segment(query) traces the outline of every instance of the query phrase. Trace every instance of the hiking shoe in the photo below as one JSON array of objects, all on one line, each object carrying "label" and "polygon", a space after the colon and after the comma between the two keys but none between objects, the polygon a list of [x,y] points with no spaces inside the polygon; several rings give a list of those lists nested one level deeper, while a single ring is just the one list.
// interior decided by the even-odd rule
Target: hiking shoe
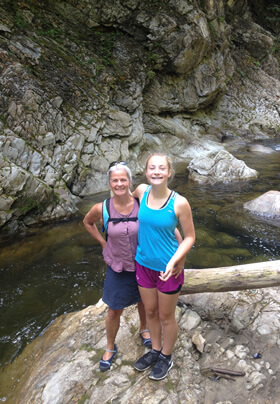
[{"label": "hiking shoe", "polygon": [[160,354],[156,363],[149,375],[149,378],[153,380],[161,380],[165,378],[168,374],[169,371],[172,367],[173,365],[172,356],[170,360],[166,359],[162,354]]},{"label": "hiking shoe", "polygon": [[154,364],[156,363],[159,357],[160,353],[161,352],[157,352],[152,349],[152,350],[143,355],[142,357],[138,359],[134,365],[134,368],[139,371],[144,371],[149,368]]}]

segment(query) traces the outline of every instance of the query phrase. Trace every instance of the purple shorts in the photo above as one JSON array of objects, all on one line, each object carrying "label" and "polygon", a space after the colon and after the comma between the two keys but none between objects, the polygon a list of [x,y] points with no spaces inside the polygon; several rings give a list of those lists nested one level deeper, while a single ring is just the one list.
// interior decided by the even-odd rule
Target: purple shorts
[{"label": "purple shorts", "polygon": [[161,273],[158,271],[152,270],[139,264],[140,263],[136,262],[136,281],[140,287],[149,288],[157,288],[159,292],[166,293],[176,293],[180,291],[181,287],[184,283],[184,271],[179,275],[177,279],[175,279],[175,276],[171,276],[167,281],[162,281],[159,277]]}]

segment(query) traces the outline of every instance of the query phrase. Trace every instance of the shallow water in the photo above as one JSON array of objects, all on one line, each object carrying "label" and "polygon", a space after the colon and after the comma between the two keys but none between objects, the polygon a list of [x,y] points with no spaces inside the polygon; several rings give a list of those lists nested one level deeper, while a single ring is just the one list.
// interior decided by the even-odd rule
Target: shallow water
[{"label": "shallow water", "polygon": [[[26,344],[42,333],[47,326],[58,316],[64,313],[77,310],[97,302],[101,296],[105,266],[102,258],[101,249],[87,233],[82,224],[82,218],[94,203],[101,201],[108,196],[107,192],[84,200],[80,207],[80,212],[71,220],[44,227],[38,234],[18,240],[0,249],[0,365],[6,364],[19,354]],[[172,183],[172,188],[187,197],[192,207],[197,239],[194,247],[188,255],[186,263],[186,268],[200,268],[224,266],[279,259],[280,255],[279,245],[266,245],[262,239],[251,238],[241,234],[235,234],[220,225],[217,221],[217,216],[222,208],[233,205],[236,201],[243,202],[250,200],[272,189],[279,190],[279,180],[280,153],[269,155],[250,154],[245,151],[233,155],[244,160],[248,166],[257,170],[260,175],[258,179],[234,184],[214,186],[200,186],[187,182],[184,164],[177,167],[178,173]],[[280,144],[272,144],[275,149],[280,150]]]}]

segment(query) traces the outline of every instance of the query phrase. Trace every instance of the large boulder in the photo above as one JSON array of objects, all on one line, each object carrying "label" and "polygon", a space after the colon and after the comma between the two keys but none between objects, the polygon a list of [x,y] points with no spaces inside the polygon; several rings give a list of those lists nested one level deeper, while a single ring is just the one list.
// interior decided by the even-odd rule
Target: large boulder
[{"label": "large boulder", "polygon": [[[260,196],[251,201],[249,201],[244,204],[244,208],[248,210],[252,213],[256,215],[264,216],[269,218],[273,218],[280,219],[280,192],[278,191],[271,190]],[[280,221],[279,224],[280,226]]]},{"label": "large boulder", "polygon": [[248,151],[252,152],[253,153],[266,154],[270,154],[275,153],[275,150],[273,148],[269,147],[259,144],[255,144],[248,147]]},{"label": "large boulder", "polygon": [[205,156],[200,156],[193,159],[188,166],[190,180],[200,183],[228,183],[234,181],[255,178],[258,176],[257,171],[248,167],[245,162],[236,158],[228,152],[224,150],[219,151],[210,153]]}]

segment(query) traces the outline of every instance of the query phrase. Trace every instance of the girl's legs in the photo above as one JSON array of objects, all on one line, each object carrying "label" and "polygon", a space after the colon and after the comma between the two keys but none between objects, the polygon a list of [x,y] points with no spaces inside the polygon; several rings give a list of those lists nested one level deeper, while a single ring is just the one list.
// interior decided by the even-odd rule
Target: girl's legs
[{"label": "girl's legs", "polygon": [[161,348],[161,325],[159,316],[158,305],[158,293],[156,288],[147,288],[139,287],[140,294],[145,308],[147,323],[150,332],[152,343],[152,348],[160,352]]},{"label": "girl's legs", "polygon": [[163,341],[162,350],[161,350],[164,355],[170,355],[174,347],[177,337],[178,331],[178,327],[175,315],[176,307],[178,301],[179,293],[173,294],[168,294],[162,293],[158,291],[158,297],[159,317],[163,332]]},{"label": "girl's legs", "polygon": [[[123,311],[123,309],[117,310],[115,310],[108,308],[108,310],[105,322],[106,326],[107,345],[107,349],[112,350],[114,349],[114,345],[116,336],[120,325],[120,318]],[[104,355],[103,356],[103,360],[107,360],[111,358],[113,354],[111,352],[105,351]]]}]

